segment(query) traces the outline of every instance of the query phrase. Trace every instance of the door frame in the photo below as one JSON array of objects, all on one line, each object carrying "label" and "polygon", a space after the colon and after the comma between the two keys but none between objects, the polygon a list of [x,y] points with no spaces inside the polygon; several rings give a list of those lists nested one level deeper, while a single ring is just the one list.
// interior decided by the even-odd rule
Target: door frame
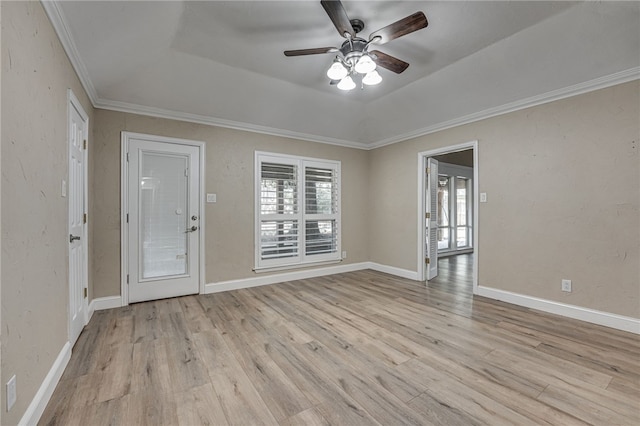
[{"label": "door frame", "polygon": [[205,226],[205,205],[204,201],[205,187],[205,142],[170,137],[122,131],[121,136],[121,238],[121,306],[129,306],[129,295],[127,277],[129,269],[129,228],[127,224],[129,188],[128,163],[129,139],[143,139],[148,141],[192,146],[199,149],[199,164],[200,168],[198,201],[200,212],[199,224],[201,235],[199,242],[199,294],[204,294],[205,290],[205,237],[206,233]]},{"label": "door frame", "polygon": [[[82,106],[80,102],[71,89],[69,88],[67,91],[67,179],[64,185],[65,196],[67,197],[67,222],[66,226],[68,231],[69,225],[69,217],[70,213],[69,206],[71,195],[68,190],[69,182],[71,153],[70,149],[71,127],[71,108],[77,111],[84,123],[83,138],[87,143],[86,147],[83,151],[83,212],[88,215],[88,151],[89,117]],[[88,323],[89,318],[88,289],[89,285],[88,256],[89,249],[88,240],[89,235],[88,220],[82,226],[81,242],[83,246],[83,286],[82,292],[87,291],[87,297],[81,294],[84,326]],[[71,304],[71,272],[69,263],[70,261],[70,244],[67,250],[69,272],[68,281],[68,292],[69,302],[67,323],[68,327],[68,339],[72,346],[76,342],[71,342],[71,323],[72,319]]]},{"label": "door frame", "polygon": [[417,261],[417,273],[419,281],[425,281],[426,277],[425,258],[425,222],[426,200],[425,192],[426,188],[426,181],[425,177],[426,167],[426,159],[430,157],[471,149],[473,149],[473,241],[474,248],[473,265],[473,293],[477,295],[478,285],[478,266],[479,252],[478,235],[479,211],[478,207],[479,195],[479,180],[478,147],[478,140],[474,140],[468,142],[425,151],[418,153],[418,219],[417,230],[418,228]]}]

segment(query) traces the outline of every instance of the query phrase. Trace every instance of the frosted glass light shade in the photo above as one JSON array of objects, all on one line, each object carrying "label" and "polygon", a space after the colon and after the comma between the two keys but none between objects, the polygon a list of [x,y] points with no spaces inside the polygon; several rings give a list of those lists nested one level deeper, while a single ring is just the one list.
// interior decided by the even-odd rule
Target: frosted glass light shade
[{"label": "frosted glass light shade", "polygon": [[374,70],[366,74],[362,81],[364,83],[362,84],[371,85],[375,85],[379,84],[382,80],[382,78],[377,71]]},{"label": "frosted glass light shade", "polygon": [[354,89],[356,85],[351,76],[347,76],[344,78],[338,83],[337,88],[341,90],[345,90],[346,91]]},{"label": "frosted glass light shade", "polygon": [[361,56],[357,63],[356,62],[355,68],[356,72],[363,74],[371,73],[376,67],[376,63],[369,56],[365,54],[365,55]]},{"label": "frosted glass light shade", "polygon": [[334,62],[331,66],[327,72],[327,75],[330,79],[335,80],[341,80],[347,76],[348,72],[348,70],[339,62]]}]

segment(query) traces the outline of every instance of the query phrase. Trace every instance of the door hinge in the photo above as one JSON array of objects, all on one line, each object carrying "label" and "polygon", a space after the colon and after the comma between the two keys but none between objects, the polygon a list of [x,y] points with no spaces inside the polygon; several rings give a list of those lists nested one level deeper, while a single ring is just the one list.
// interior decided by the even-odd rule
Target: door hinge
[{"label": "door hinge", "polygon": [[84,293],[84,298],[87,298],[88,296],[88,289],[86,288],[84,288],[83,295]]},{"label": "door hinge", "polygon": [[426,173],[429,174],[430,172],[430,168],[426,168]]},{"label": "door hinge", "polygon": [[426,257],[425,259],[425,263],[428,264],[430,264],[430,258]]},{"label": "door hinge", "polygon": [[83,223],[85,223],[86,225],[87,221],[87,213],[84,213],[83,216]]},{"label": "door hinge", "polygon": [[127,212],[126,217],[126,223],[129,223],[129,215]]},{"label": "door hinge", "polygon": [[83,141],[83,149],[86,150],[87,148],[87,141],[85,138]]},{"label": "door hinge", "polygon": [[129,284],[129,274],[127,274],[126,279],[127,284]]},{"label": "door hinge", "polygon": [[129,162],[129,152],[127,152],[126,155],[126,161]]},{"label": "door hinge", "polygon": [[184,176],[187,177],[189,176],[187,167],[184,172]]},{"label": "door hinge", "polygon": [[430,214],[428,211],[425,215],[426,220],[427,219],[430,219]]}]

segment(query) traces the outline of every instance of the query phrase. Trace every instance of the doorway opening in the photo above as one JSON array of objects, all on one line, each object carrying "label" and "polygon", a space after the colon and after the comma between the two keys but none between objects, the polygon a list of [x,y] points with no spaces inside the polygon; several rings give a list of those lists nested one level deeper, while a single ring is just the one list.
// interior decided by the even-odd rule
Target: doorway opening
[{"label": "doorway opening", "polygon": [[[478,157],[477,140],[466,143],[418,153],[418,209],[418,280],[438,282],[450,278],[454,274],[463,281],[470,282],[470,287],[473,293],[477,292],[478,226]],[[438,279],[440,264],[444,275]]]}]

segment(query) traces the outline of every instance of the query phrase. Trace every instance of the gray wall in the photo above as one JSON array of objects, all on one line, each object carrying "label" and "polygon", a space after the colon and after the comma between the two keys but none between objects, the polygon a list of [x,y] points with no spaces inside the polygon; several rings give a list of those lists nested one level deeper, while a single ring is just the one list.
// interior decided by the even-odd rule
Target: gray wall
[{"label": "gray wall", "polygon": [[[61,197],[61,180],[68,180],[67,135],[67,89],[71,88],[82,104],[92,123],[93,109],[63,50],[53,29],[39,2],[1,2],[2,14],[1,71],[2,103],[1,155],[2,181],[1,203],[2,209],[1,285],[2,301],[1,324],[2,359],[1,364],[2,424],[17,424],[68,338],[68,251],[67,221],[68,199]],[[17,402],[10,412],[6,412],[5,384],[15,373],[17,377]]]},{"label": "gray wall", "polygon": [[368,223],[366,190],[368,173],[368,152],[361,150],[184,122],[102,110],[96,110],[93,131],[93,194],[90,211],[93,254],[92,280],[95,297],[120,295],[120,131],[127,131],[204,141],[206,145],[206,173],[205,192],[217,193],[217,204],[206,204],[205,253],[206,283],[254,277],[254,188],[254,151],[264,151],[342,161],[342,249],[348,252],[343,264],[368,261],[367,235]]},{"label": "gray wall", "polygon": [[[640,81],[635,81],[462,126],[371,151],[370,199],[384,200],[371,209],[370,256],[372,261],[414,271],[417,263],[417,153],[478,139],[479,171],[479,191],[487,193],[488,202],[479,204],[479,240],[475,246],[479,257],[479,285],[640,319],[640,240],[639,205],[640,189],[638,143],[640,139]],[[573,279],[573,293],[561,293],[560,284],[562,278]]]}]

